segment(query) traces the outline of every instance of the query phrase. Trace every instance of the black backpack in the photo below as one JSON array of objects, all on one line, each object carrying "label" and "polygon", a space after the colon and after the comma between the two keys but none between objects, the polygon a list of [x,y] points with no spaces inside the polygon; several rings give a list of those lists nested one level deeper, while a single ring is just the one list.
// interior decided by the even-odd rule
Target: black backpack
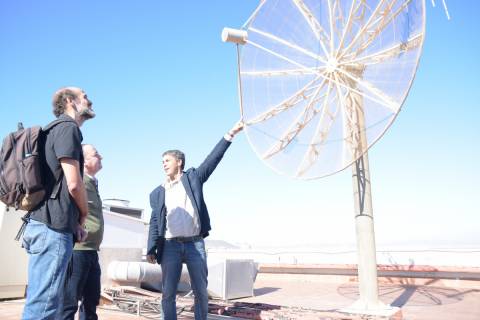
[{"label": "black backpack", "polygon": [[[56,119],[42,129],[40,126],[36,126],[24,129],[21,123],[18,124],[18,130],[9,134],[4,138],[0,154],[0,200],[9,207],[22,210],[30,211],[36,207],[45,200],[46,193],[43,175],[45,160],[43,153],[45,140],[45,133],[59,123],[74,120]],[[57,195],[60,184],[59,182],[63,175],[63,170],[56,174],[56,183],[53,190],[52,195]]]}]

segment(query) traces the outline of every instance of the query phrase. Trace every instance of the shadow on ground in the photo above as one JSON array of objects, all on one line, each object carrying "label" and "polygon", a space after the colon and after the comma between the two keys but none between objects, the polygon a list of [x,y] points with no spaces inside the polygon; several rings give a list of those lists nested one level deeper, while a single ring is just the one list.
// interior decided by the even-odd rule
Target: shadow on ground
[{"label": "shadow on ground", "polygon": [[[466,293],[480,292],[480,290],[475,289],[461,290],[450,288],[422,285],[400,284],[379,284],[379,298],[383,301],[397,307],[410,306],[436,306],[456,303],[462,301]],[[357,300],[359,297],[358,285],[354,284],[342,284],[337,290],[339,294],[353,300]]]},{"label": "shadow on ground", "polygon": [[260,296],[264,295],[280,290],[280,288],[276,287],[264,287],[262,288],[254,289],[254,296]]}]

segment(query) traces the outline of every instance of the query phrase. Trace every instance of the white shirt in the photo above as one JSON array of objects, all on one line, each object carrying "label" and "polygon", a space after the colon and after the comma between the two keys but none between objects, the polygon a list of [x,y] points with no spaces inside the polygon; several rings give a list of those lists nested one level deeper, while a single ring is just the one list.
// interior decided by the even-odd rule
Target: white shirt
[{"label": "white shirt", "polygon": [[199,218],[193,207],[192,203],[186,192],[184,187],[180,180],[173,182],[168,182],[164,184],[165,192],[166,220],[166,231],[165,238],[198,236],[200,232]]}]

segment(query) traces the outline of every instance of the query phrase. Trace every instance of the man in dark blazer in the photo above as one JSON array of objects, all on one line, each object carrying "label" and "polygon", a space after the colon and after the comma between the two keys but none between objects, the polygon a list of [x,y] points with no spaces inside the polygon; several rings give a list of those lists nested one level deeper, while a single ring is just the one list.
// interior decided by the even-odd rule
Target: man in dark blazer
[{"label": "man in dark blazer", "polygon": [[235,135],[243,129],[242,121],[236,123],[228,133],[222,138],[200,166],[184,171],[185,155],[180,150],[169,150],[163,153],[163,166],[166,176],[166,181],[150,193],[150,203],[152,208],[147,249],[147,262],[152,263],[160,263],[162,270],[162,309],[165,320],[176,320],[176,292],[182,269],[182,263],[186,263],[195,299],[194,313],[196,320],[206,320],[208,311],[207,274],[207,266],[204,239],[211,229],[209,216],[203,195],[203,185],[215,169],[230,145]]}]

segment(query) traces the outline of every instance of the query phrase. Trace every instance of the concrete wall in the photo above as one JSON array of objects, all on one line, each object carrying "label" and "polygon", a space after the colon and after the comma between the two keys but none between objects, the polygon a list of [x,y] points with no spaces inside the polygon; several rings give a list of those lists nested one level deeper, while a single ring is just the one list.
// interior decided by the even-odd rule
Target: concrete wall
[{"label": "concrete wall", "polygon": [[103,211],[105,223],[104,239],[103,237],[102,247],[109,248],[141,248],[146,247],[146,229],[147,227],[143,220],[134,218],[105,210]]},{"label": "concrete wall", "polygon": [[0,265],[0,299],[24,297],[27,280],[28,258],[25,250],[21,247],[21,243],[14,240],[22,222],[21,217],[25,212],[16,211],[12,209],[5,211],[5,207],[2,202],[0,205],[0,247],[2,254]]},{"label": "concrete wall", "polygon": [[[267,248],[233,249],[207,248],[208,257],[217,258],[215,257],[238,259],[253,259],[257,262],[261,263],[292,264],[357,264],[357,255],[356,248],[352,247],[338,247],[318,246],[320,247],[302,248]],[[431,249],[427,247],[377,247],[376,255],[378,264],[389,265],[409,265],[413,266],[420,265],[432,266],[471,267],[477,267],[480,260],[480,248],[460,249],[449,248],[441,249]]]},{"label": "concrete wall", "polygon": [[[2,254],[0,265],[0,299],[22,297],[24,296],[27,282],[28,261],[28,257],[25,251],[21,246],[21,240],[17,242],[14,239],[19,229],[22,222],[21,218],[26,212],[11,209],[5,213],[5,207],[2,202],[0,205],[0,247]],[[104,211],[105,223],[105,233],[99,256],[102,272],[102,284],[112,284],[107,275],[108,264],[113,260],[124,261],[142,261],[142,249],[146,244],[146,226],[142,220]]]}]

